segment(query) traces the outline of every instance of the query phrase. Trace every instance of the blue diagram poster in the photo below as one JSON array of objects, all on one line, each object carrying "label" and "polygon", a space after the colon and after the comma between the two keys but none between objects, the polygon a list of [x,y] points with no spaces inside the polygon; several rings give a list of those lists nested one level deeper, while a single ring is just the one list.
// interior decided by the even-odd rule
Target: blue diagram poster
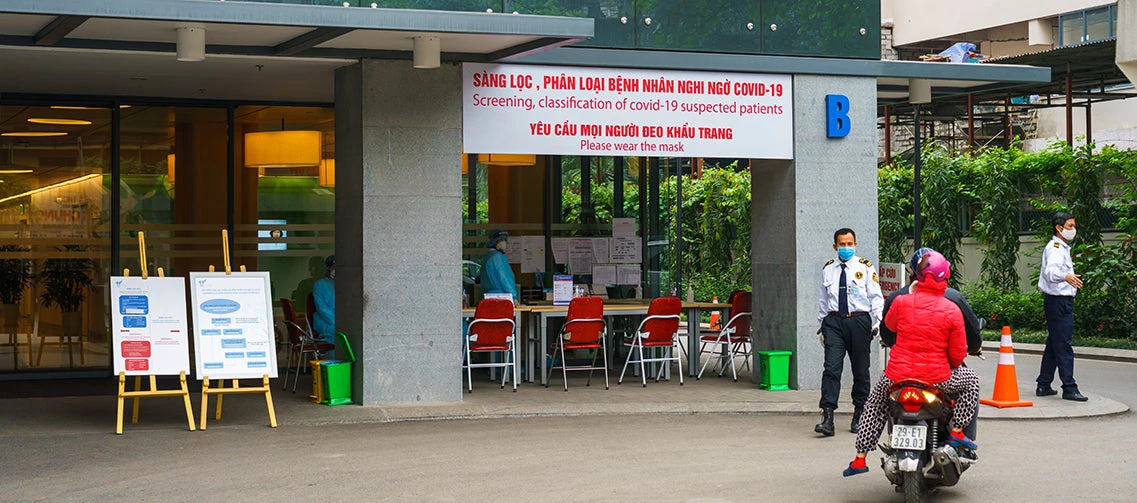
[{"label": "blue diagram poster", "polygon": [[232,273],[227,275],[223,272],[190,272],[193,329],[194,333],[196,372],[197,378],[230,379],[259,378],[266,374],[273,378],[277,377],[276,349],[269,272]]},{"label": "blue diagram poster", "polygon": [[138,277],[111,277],[111,310],[114,371],[116,375],[121,372],[131,375],[176,375],[183,371],[190,372],[185,284],[185,277],[152,277],[145,279]]}]

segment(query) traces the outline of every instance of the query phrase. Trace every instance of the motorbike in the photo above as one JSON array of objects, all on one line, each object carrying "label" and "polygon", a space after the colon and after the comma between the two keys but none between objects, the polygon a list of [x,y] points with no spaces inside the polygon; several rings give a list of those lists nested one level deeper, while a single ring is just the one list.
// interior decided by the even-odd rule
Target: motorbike
[{"label": "motorbike", "polygon": [[962,475],[977,459],[973,451],[962,452],[946,443],[949,437],[949,422],[952,413],[953,399],[931,384],[917,380],[903,380],[895,383],[889,389],[888,402],[889,420],[885,430],[890,432],[889,441],[880,445],[882,452],[886,455],[882,459],[882,470],[898,492],[905,493],[905,501],[911,503],[924,501],[929,491],[939,487],[955,486]]}]

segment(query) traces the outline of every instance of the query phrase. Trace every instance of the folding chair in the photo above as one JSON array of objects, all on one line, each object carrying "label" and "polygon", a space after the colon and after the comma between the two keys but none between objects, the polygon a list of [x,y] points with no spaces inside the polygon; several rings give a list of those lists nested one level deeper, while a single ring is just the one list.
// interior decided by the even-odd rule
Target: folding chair
[{"label": "folding chair", "polygon": [[[302,368],[307,370],[308,360],[303,356],[310,353],[314,359],[319,359],[323,355],[335,349],[335,345],[315,338],[310,330],[306,330],[298,324],[294,307],[290,299],[280,298],[281,303],[289,338],[289,345],[283,390],[287,390],[288,373],[295,374],[292,392],[296,392],[300,372]],[[292,368],[292,359],[294,354],[298,355],[295,369]]]},{"label": "folding chair", "polygon": [[[710,354],[702,366],[697,376],[698,381],[709,363],[716,358],[716,350],[722,349],[717,354],[726,356],[730,361],[733,380],[737,381],[736,357],[744,356],[744,368],[749,367],[749,359],[752,354],[751,333],[752,312],[751,314],[752,296],[751,292],[736,290],[730,295],[730,319],[717,334],[707,335],[702,335],[699,356],[705,353]],[[718,374],[720,378],[725,373],[725,360]],[[710,350],[706,350],[709,344]]]},{"label": "folding chair", "polygon": [[[547,389],[553,368],[557,366],[557,352],[561,353],[559,361],[564,381],[564,390],[568,392],[567,379],[567,371],[590,371],[586,387],[590,385],[593,370],[604,370],[605,388],[609,390],[606,343],[606,323],[603,317],[603,299],[595,296],[573,298],[568,308],[567,318],[553,347],[553,364],[549,367],[545,382]],[[567,350],[586,349],[595,351],[591,364],[584,366],[569,366],[567,362]],[[595,364],[598,357],[604,364],[598,368]]]},{"label": "folding chair", "polygon": [[[466,377],[468,385],[468,392],[472,393],[472,368],[502,368],[503,372],[501,388],[504,389],[506,379],[516,368],[516,362],[514,358],[515,331],[513,303],[509,300],[497,299],[483,299],[476,307],[474,317],[467,327],[467,333],[463,340],[464,358],[463,366],[466,371]],[[471,356],[475,353],[508,353],[502,359],[503,363],[497,363],[492,360],[488,363],[474,363]],[[514,393],[517,389],[517,379],[511,379]]]},{"label": "folding chair", "polygon": [[[642,385],[646,388],[645,362],[666,363],[661,365],[655,379],[657,383],[672,360],[681,366],[680,356],[676,349],[679,345],[678,328],[680,320],[681,302],[677,297],[655,298],[650,305],[647,315],[633,336],[625,339],[623,344],[629,352],[617,384],[621,384],[629,363],[639,363]],[[666,349],[664,355],[645,359],[644,348],[655,349]],[[679,381],[683,385],[683,371],[678,371]],[[633,355],[638,351],[639,360],[633,360]]]}]

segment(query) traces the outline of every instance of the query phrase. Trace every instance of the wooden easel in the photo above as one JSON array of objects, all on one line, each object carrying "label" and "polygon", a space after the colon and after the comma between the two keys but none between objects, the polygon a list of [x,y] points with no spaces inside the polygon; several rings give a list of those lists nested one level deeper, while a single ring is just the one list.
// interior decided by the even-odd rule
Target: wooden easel
[{"label": "wooden easel", "polygon": [[[126,376],[124,371],[120,371],[118,377],[117,418],[116,427],[116,434],[121,435],[123,431],[124,399],[129,398],[133,399],[132,424],[138,424],[140,399],[145,397],[178,396],[183,396],[190,431],[196,431],[185,371],[179,372],[180,389],[162,390],[157,389],[156,375],[149,375],[149,390],[140,390],[142,375],[135,375],[134,391],[125,391]],[[144,234],[141,230],[138,234],[141,270],[141,277],[145,280],[149,278],[148,273]],[[165,277],[163,270],[160,266],[157,270],[159,277]],[[123,269],[123,276],[130,276],[130,269]]]},{"label": "wooden easel", "polygon": [[[200,429],[205,431],[208,413],[208,400],[210,395],[217,395],[216,405],[215,420],[220,420],[222,415],[223,398],[225,394],[264,394],[266,401],[268,414],[270,422],[270,427],[274,428],[278,426],[275,415],[270,386],[269,375],[264,373],[262,385],[258,387],[240,387],[239,379],[232,379],[230,388],[224,388],[224,379],[218,379],[218,387],[210,388],[210,379],[208,375],[203,376],[200,424]],[[223,228],[222,232],[224,271],[227,276],[232,274],[230,258],[228,230]],[[240,272],[247,272],[245,265],[239,266]],[[209,272],[215,272],[214,265],[209,265]]]}]

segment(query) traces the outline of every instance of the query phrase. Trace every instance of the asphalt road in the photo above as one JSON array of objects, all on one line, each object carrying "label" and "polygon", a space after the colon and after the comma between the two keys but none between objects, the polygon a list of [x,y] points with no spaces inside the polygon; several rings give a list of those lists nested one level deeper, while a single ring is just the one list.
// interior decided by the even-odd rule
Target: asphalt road
[{"label": "asphalt road", "polygon": [[[13,435],[0,438],[5,454],[0,460],[0,500],[256,501],[295,499],[335,501],[573,500],[739,501],[902,501],[880,473],[878,455],[870,455],[870,473],[844,480],[839,473],[853,454],[853,435],[843,431],[833,438],[817,438],[811,429],[817,418],[793,415],[657,415],[643,416],[572,417],[283,427],[273,430],[258,425],[213,429],[206,435],[173,430],[138,430],[122,437],[106,435]],[[1131,413],[1094,419],[1034,421],[986,421],[981,427],[981,462],[966,473],[959,486],[939,491],[937,501],[1133,501],[1137,468],[1133,454],[1137,449],[1137,415]],[[1077,373],[1082,387],[1137,407],[1137,364],[1079,361]],[[1018,354],[1020,373],[1036,370],[1038,358]]]}]

